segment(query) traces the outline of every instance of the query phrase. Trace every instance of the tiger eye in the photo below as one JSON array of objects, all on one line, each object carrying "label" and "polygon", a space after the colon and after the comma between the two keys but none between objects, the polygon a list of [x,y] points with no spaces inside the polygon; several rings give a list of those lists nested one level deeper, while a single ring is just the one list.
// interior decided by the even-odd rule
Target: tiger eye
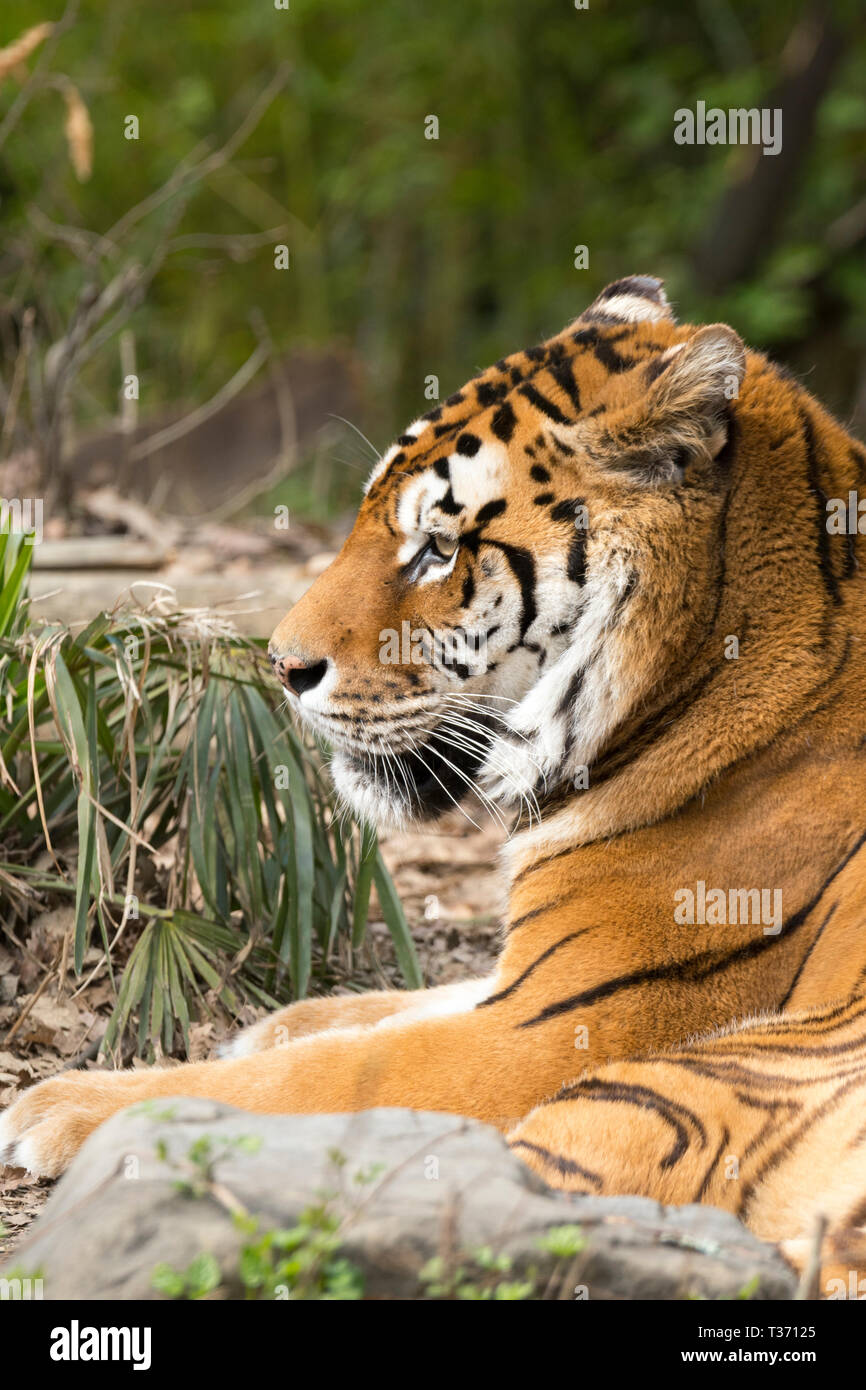
[{"label": "tiger eye", "polygon": [[440,535],[435,535],[431,537],[431,543],[438,554],[443,560],[450,559],[455,553],[459,545],[459,540],[454,537],[447,537]]}]

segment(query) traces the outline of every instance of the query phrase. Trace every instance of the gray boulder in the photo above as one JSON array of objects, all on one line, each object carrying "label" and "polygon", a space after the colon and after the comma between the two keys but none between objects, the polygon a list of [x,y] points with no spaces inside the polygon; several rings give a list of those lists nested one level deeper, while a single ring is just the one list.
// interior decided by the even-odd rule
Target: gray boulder
[{"label": "gray boulder", "polygon": [[[304,1210],[324,1200],[341,1220],[340,1253],[362,1272],[366,1297],[408,1299],[426,1296],[418,1272],[435,1255],[449,1271],[459,1264],[474,1272],[483,1246],[510,1257],[511,1269],[502,1279],[534,1278],[537,1297],[612,1299],[736,1298],[787,1299],[793,1295],[795,1278],[774,1247],[759,1241],[729,1214],[707,1206],[664,1208],[648,1199],[569,1196],[552,1191],[511,1154],[497,1130],[466,1118],[402,1109],[381,1109],[346,1115],[270,1116],[251,1114],[206,1100],[184,1099],[132,1107],[116,1115],[88,1140],[1,1275],[41,1274],[45,1299],[149,1299],[161,1297],[153,1281],[158,1264],[184,1271],[200,1254],[212,1255],[223,1275],[216,1297],[244,1296],[239,1264],[245,1237],[233,1215],[242,1210],[257,1218],[259,1232],[292,1227]],[[577,1225],[585,1239],[581,1250],[553,1254],[538,1243],[551,1228]]]}]

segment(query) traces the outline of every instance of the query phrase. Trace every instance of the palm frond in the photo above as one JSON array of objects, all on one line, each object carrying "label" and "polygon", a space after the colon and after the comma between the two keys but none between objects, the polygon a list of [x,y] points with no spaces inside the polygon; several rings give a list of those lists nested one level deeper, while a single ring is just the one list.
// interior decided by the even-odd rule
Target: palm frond
[{"label": "palm frond", "polygon": [[420,970],[400,903],[371,832],[335,813],[317,750],[273,710],[272,678],[261,645],[239,637],[225,620],[205,610],[177,611],[161,595],[144,608],[126,604],[99,615],[82,630],[30,621],[26,587],[32,548],[22,536],[0,534],[0,888],[4,914],[23,918],[54,897],[70,899],[74,909],[72,960],[77,974],[97,939],[112,968],[122,938],[125,962],[106,1039],[109,1048],[135,1028],[139,1050],[169,1049],[188,1037],[190,1016],[217,999],[234,1012],[248,999],[272,1004],[308,992],[314,959],[327,963],[341,935],[354,948],[363,940],[374,882],[407,985],[420,984]]}]

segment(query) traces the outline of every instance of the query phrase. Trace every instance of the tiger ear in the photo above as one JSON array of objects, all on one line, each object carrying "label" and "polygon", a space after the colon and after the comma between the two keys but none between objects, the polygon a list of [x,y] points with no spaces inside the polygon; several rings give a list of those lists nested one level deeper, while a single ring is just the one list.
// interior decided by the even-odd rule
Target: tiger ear
[{"label": "tiger ear", "polygon": [[745,348],[737,334],[726,325],[718,324],[698,329],[691,338],[654,358],[648,365],[633,372],[638,384],[637,393],[618,407],[578,426],[576,442],[599,467],[639,483],[680,482],[687,464],[693,459],[715,460],[729,437],[732,403],[736,398],[746,370]]},{"label": "tiger ear", "polygon": [[614,281],[603,290],[577,321],[583,324],[619,325],[646,321],[650,322],[663,320],[671,323],[675,322],[661,280],[649,276],[637,275]]},{"label": "tiger ear", "polygon": [[649,387],[646,398],[646,412],[671,422],[679,417],[710,421],[717,415],[726,413],[729,402],[737,397],[745,373],[746,361],[744,344],[733,329],[723,324],[713,324],[698,329],[690,339],[666,351],[652,361],[645,371],[645,382]]}]

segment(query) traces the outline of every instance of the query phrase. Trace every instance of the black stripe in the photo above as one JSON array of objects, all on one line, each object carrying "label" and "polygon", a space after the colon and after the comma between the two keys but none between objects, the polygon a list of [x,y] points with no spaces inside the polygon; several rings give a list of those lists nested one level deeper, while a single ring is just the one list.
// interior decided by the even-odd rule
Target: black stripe
[{"label": "black stripe", "polygon": [[789,1014],[780,1012],[761,1022],[748,1024],[721,1035],[711,1035],[709,1039],[702,1040],[701,1046],[710,1047],[714,1055],[736,1054],[738,1041],[747,1033],[750,1038],[749,1047],[759,1055],[761,1051],[769,1054],[781,1028],[788,1037],[812,1037],[823,1034],[831,1035],[840,1029],[850,1027],[866,1015],[866,1003],[859,994],[855,994],[844,1003],[824,1013],[801,1015],[799,1010]]},{"label": "black stripe", "polygon": [[517,418],[511,404],[507,401],[503,401],[492,417],[490,425],[492,431],[503,443],[509,443],[517,423]]},{"label": "black stripe", "polygon": [[552,429],[549,433],[549,438],[554,447],[557,452],[565,457],[575,457],[576,450],[561,440]]},{"label": "black stripe", "polygon": [[695,1194],[691,1199],[691,1203],[699,1203],[703,1201],[707,1194],[712,1177],[730,1141],[730,1132],[727,1125],[723,1130],[719,1144],[713,1157]]},{"label": "black stripe", "polygon": [[522,600],[522,616],[520,630],[520,638],[522,639],[537,616],[537,609],[535,593],[535,562],[531,553],[521,548],[510,545],[504,542],[485,538],[484,543],[500,550],[505,556],[520,587]]},{"label": "black stripe", "polygon": [[565,359],[550,368],[550,375],[569,398],[577,414],[581,413],[582,408],[579,388],[574,376],[574,360]]},{"label": "black stripe", "polygon": [[457,503],[453,495],[452,488],[450,483],[444,494],[435,504],[445,515],[460,515],[464,510],[463,505]]},{"label": "black stripe", "polygon": [[[785,1055],[792,1056],[796,1058],[809,1056],[816,1057],[842,1056],[847,1053],[866,1047],[866,1035],[860,1035],[838,1043],[831,1043],[820,1046],[804,1046],[802,1042],[788,1043],[768,1041],[765,1046],[756,1046],[753,1040],[750,1050],[755,1057]],[[840,1031],[841,1025],[837,1025],[833,1032]]]},{"label": "black stripe", "polygon": [[665,980],[680,983],[699,983],[736,965],[755,959],[791,938],[804,924],[828,888],[866,841],[865,832],[829,876],[812,899],[791,918],[776,936],[764,936],[722,956],[715,952],[704,952],[685,960],[650,967],[607,980],[600,984],[547,1006],[538,1014],[516,1026],[523,1028],[530,1027],[639,985]]},{"label": "black stripe", "polygon": [[476,515],[474,526],[479,527],[485,524],[489,521],[503,514],[507,508],[507,500],[499,498],[488,502],[481,507]]},{"label": "black stripe", "polygon": [[[573,674],[556,710],[557,715],[562,715],[572,708],[581,690],[592,663],[580,668]],[[570,751],[573,735],[569,741],[566,751]]]},{"label": "black stripe", "polygon": [[484,408],[501,403],[508,392],[508,385],[503,379],[498,380],[480,380],[476,387],[476,398],[480,406]]},{"label": "black stripe", "polygon": [[564,424],[569,424],[573,423],[555,404],[540,392],[531,383],[525,382],[516,389],[540,411],[557,423]]},{"label": "black stripe", "polygon": [[785,1159],[790,1157],[792,1150],[800,1140],[804,1138],[826,1114],[833,1110],[852,1089],[865,1083],[861,1076],[854,1076],[844,1083],[818,1107],[809,1114],[793,1135],[788,1135],[761,1166],[750,1180],[746,1183],[741,1191],[736,1213],[746,1219],[752,1198],[768,1174]]},{"label": "black stripe", "polygon": [[575,1161],[561,1155],[555,1154],[543,1147],[524,1139],[517,1139],[509,1142],[509,1148],[514,1149],[519,1147],[524,1148],[537,1155],[563,1175],[574,1176],[579,1176],[596,1188],[602,1188],[603,1180],[600,1175],[584,1168]]},{"label": "black stripe", "polygon": [[784,1009],[790,999],[807,963],[811,956],[825,928],[839,905],[838,901],[832,905],[798,966],[787,991],[777,1005],[780,1010]]},{"label": "black stripe", "polygon": [[[450,433],[456,432],[458,429],[462,429],[472,418],[471,416],[464,416],[460,420],[450,421],[444,421],[440,424],[434,426],[434,435],[437,440],[440,440]],[[413,459],[413,463],[417,460]]]},{"label": "black stripe", "polygon": [[560,859],[578,854],[585,847],[581,844],[571,844],[564,848],[535,860],[517,873],[512,880],[512,889],[531,873]]},{"label": "black stripe", "polygon": [[621,357],[614,349],[613,344],[629,334],[630,329],[621,327],[621,321],[608,319],[603,321],[602,316],[594,316],[597,322],[620,324],[620,331],[612,334],[603,334],[597,326],[586,327],[572,334],[572,339],[576,346],[590,349],[603,367],[614,375],[629,369],[633,364],[632,360]]},{"label": "black stripe", "polygon": [[644,298],[660,306],[664,302],[661,294],[662,282],[654,277],[640,275],[625,277],[610,284],[597,296],[597,303],[620,295],[624,296]]},{"label": "black stripe", "polygon": [[[753,1071],[742,1062],[735,1059],[713,1062],[710,1053],[704,1062],[692,1056],[683,1055],[679,1057],[657,1057],[641,1058],[641,1065],[662,1061],[677,1065],[694,1074],[731,1085],[779,1088],[785,1086],[794,1089],[814,1087],[816,1082],[815,1076],[795,1077],[782,1073]],[[863,1063],[841,1069],[828,1076],[821,1076],[821,1084],[850,1076],[863,1076]]]},{"label": "black stripe", "polygon": [[793,1122],[802,1114],[804,1102],[799,1100],[752,1096],[739,1091],[735,1094],[737,1101],[746,1108],[763,1111],[764,1118],[760,1128],[746,1146],[741,1155],[741,1165],[759,1151],[770,1135],[780,1132],[783,1124]]},{"label": "black stripe", "polygon": [[574,526],[576,522],[578,509],[586,506],[585,498],[566,498],[558,502],[551,510],[551,519],[557,522],[568,522]]},{"label": "black stripe", "polygon": [[627,1104],[656,1113],[662,1121],[672,1128],[676,1136],[673,1146],[660,1162],[660,1168],[665,1169],[675,1166],[689,1148],[688,1123],[692,1126],[700,1139],[700,1148],[705,1147],[707,1137],[705,1128],[701,1120],[693,1111],[660,1092],[646,1086],[628,1083],[608,1081],[600,1077],[591,1077],[586,1080],[564,1088],[547,1103],[554,1104],[561,1102],[585,1100]]},{"label": "black stripe", "polygon": [[830,545],[830,537],[827,527],[827,495],[821,486],[815,430],[809,412],[805,407],[801,407],[800,416],[802,423],[809,485],[818,500],[817,515],[817,537],[818,565],[829,596],[834,605],[841,604],[841,595],[837,578],[833,566]]},{"label": "black stripe", "polygon": [[570,933],[547,948],[518,976],[508,985],[499,992],[484,999],[476,1005],[476,1009],[488,1006],[499,1002],[515,991],[535,970],[541,964],[569,942],[587,933],[591,929],[583,928]]},{"label": "black stripe", "polygon": [[586,555],[587,537],[585,531],[577,531],[570,544],[567,562],[567,575],[569,580],[581,586],[585,585],[586,577]]},{"label": "black stripe", "polygon": [[560,899],[554,899],[530,910],[524,914],[507,924],[507,931],[510,932],[522,926],[527,922],[556,909],[560,903]]}]

